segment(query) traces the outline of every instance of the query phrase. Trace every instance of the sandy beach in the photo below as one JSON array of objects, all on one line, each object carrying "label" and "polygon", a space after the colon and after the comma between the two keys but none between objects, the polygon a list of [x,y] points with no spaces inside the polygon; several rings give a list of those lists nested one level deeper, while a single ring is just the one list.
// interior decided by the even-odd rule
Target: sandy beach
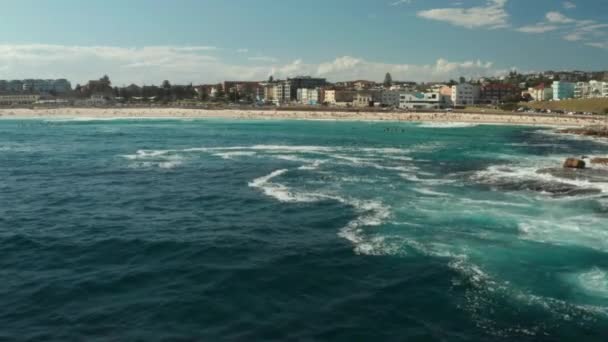
[{"label": "sandy beach", "polygon": [[278,120],[336,120],[359,121],[397,121],[452,123],[502,124],[542,126],[554,126],[577,127],[603,124],[606,122],[602,118],[592,117],[539,115],[535,114],[503,114],[481,113],[439,112],[424,113],[420,112],[413,113],[401,112],[362,112],[330,111],[248,110],[216,110],[173,108],[36,108],[32,109],[20,108],[8,108],[0,109],[0,118],[7,119],[26,119],[41,118],[64,119],[101,119],[124,118],[214,118]]}]

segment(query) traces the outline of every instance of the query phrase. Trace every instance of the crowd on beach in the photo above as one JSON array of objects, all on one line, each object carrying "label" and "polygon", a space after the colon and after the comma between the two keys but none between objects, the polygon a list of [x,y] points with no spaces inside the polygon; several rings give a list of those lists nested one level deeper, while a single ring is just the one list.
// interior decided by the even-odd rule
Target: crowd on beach
[{"label": "crowd on beach", "polygon": [[0,109],[0,118],[58,118],[62,119],[71,118],[111,119],[116,118],[221,118],[257,120],[275,119],[314,120],[380,121],[444,122],[456,122],[490,124],[532,125],[545,126],[589,126],[606,124],[603,117],[587,117],[560,115],[542,115],[513,113],[509,114],[483,113],[449,112],[347,112],[333,111],[302,111],[248,110],[239,109],[231,110],[216,110],[173,108],[37,108],[31,109],[19,108]]}]

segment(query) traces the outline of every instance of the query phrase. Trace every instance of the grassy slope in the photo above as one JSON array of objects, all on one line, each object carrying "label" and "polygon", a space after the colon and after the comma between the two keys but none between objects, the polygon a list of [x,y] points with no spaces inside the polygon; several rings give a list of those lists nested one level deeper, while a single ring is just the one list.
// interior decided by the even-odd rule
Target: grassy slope
[{"label": "grassy slope", "polygon": [[559,110],[579,112],[591,112],[603,114],[606,109],[608,109],[608,98],[598,98],[594,99],[578,99],[558,101],[532,102],[520,104],[535,109],[544,109]]}]

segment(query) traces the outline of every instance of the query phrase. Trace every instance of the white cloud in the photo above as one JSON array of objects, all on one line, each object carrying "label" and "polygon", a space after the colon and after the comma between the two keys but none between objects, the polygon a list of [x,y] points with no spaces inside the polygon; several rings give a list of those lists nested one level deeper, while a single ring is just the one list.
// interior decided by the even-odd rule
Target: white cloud
[{"label": "white cloud", "polygon": [[542,23],[538,23],[540,24],[524,26],[517,29],[515,30],[517,31],[525,33],[543,33],[553,31],[558,29],[559,27],[555,25],[546,24]]},{"label": "white cloud", "polygon": [[242,64],[226,62],[219,54],[220,49],[210,49],[194,46],[177,47],[165,46],[152,46],[136,48],[105,46],[75,46],[34,44],[34,45],[6,45],[0,45],[0,67],[2,71],[2,78],[16,79],[27,78],[68,78],[74,83],[82,83],[108,73],[115,85],[134,83],[141,84],[158,84],[166,78],[173,83],[211,83],[227,79],[246,80],[265,80],[270,75],[279,78],[306,75],[325,77],[333,81],[359,79],[381,80],[387,72],[391,72],[395,79],[419,81],[438,81],[461,76],[467,77],[498,74],[492,63],[472,60],[458,62],[441,59],[432,64],[421,65],[413,64],[393,64],[369,61],[364,59],[346,56],[319,63],[307,63],[300,59],[282,64],[270,59],[265,60],[254,57],[250,60],[245,59]]},{"label": "white cloud", "polygon": [[577,7],[576,4],[570,1],[567,1],[563,2],[563,7],[566,9],[573,9]]},{"label": "white cloud", "polygon": [[546,19],[550,22],[552,23],[563,24],[575,23],[576,21],[558,12],[548,12],[546,15]]},{"label": "white cloud", "polygon": [[608,41],[604,41],[606,42],[591,42],[585,44],[592,47],[594,47],[604,49],[608,49]]},{"label": "white cloud", "polygon": [[509,14],[506,12],[505,7],[507,0],[489,0],[485,6],[466,8],[440,8],[421,11],[417,13],[417,16],[428,19],[446,22],[456,26],[466,27],[470,29],[483,27],[492,29],[508,27]]},{"label": "white cloud", "polygon": [[237,48],[237,53],[248,53],[249,51],[249,49],[245,48],[239,48],[238,50]]},{"label": "white cloud", "polygon": [[412,3],[414,1],[412,0],[398,0],[391,3],[389,4],[392,6],[407,5]]},{"label": "white cloud", "polygon": [[601,48],[606,47],[602,40],[608,37],[608,24],[600,23],[593,20],[578,20],[567,16],[559,12],[553,11],[547,13],[545,16],[546,21],[537,24],[520,27],[516,31],[527,33],[539,34],[557,30],[561,31],[563,39],[570,42],[576,42],[580,41],[585,43],[585,45]]},{"label": "white cloud", "polygon": [[274,63],[278,62],[278,59],[273,57],[267,56],[257,56],[253,57],[249,57],[248,59],[249,61],[258,62]]}]

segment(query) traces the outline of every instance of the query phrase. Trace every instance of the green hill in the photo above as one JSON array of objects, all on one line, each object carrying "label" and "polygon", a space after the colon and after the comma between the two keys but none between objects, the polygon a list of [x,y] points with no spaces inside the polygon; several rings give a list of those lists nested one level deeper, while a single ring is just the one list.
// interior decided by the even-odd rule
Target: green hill
[{"label": "green hill", "polygon": [[537,109],[563,110],[569,112],[589,112],[603,114],[608,110],[608,98],[596,98],[592,99],[577,99],[557,101],[531,102],[525,103],[521,103],[521,106]]}]

